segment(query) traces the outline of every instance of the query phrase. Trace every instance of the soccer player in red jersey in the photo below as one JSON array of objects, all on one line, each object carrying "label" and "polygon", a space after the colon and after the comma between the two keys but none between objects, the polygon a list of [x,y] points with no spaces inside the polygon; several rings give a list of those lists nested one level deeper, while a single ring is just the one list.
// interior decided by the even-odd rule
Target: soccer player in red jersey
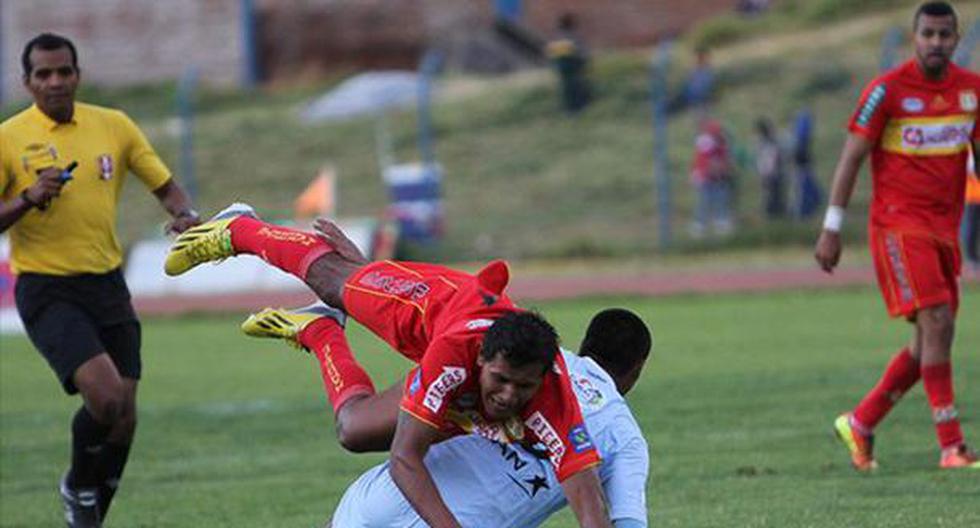
[{"label": "soccer player in red jersey", "polygon": [[841,255],[840,231],[844,212],[852,194],[860,166],[870,152],[873,190],[870,212],[869,240],[880,290],[892,318],[902,316],[915,326],[912,340],[891,359],[880,381],[852,411],[837,418],[834,428],[849,450],[854,468],[863,471],[874,470],[873,430],[905,392],[922,378],[941,450],[940,468],[979,467],[977,455],[965,444],[954,402],[951,355],[955,318],[959,302],[958,279],[962,262],[956,233],[963,213],[967,156],[980,145],[980,131],[977,126],[980,77],[950,62],[959,39],[956,12],[947,2],[926,2],[917,9],[913,21],[915,58],[874,79],[865,89],[849,124],[849,133],[835,171],[829,206],[814,254],[822,269],[831,274]]},{"label": "soccer player in red jersey", "polygon": [[328,396],[336,414],[338,437],[344,446],[355,451],[390,449],[391,475],[399,489],[430,526],[460,526],[446,506],[422,460],[431,444],[448,436],[470,432],[500,441],[538,442],[544,446],[581,527],[611,527],[602,489],[594,468],[600,459],[588,434],[561,355],[554,329],[540,316],[517,308],[503,292],[509,278],[506,264],[496,260],[474,275],[431,264],[385,261],[369,262],[335,224],[319,218],[315,234],[263,223],[247,205],[235,204],[176,240],[164,266],[169,275],[178,275],[201,263],[241,254],[255,254],[275,266],[302,279],[321,299],[361,323],[418,366],[411,371],[402,390],[394,388],[377,395],[369,377],[354,358],[340,327],[344,316],[338,312],[329,318],[331,307],[311,307],[308,313],[274,310],[246,323],[271,335],[289,336],[318,356]]}]

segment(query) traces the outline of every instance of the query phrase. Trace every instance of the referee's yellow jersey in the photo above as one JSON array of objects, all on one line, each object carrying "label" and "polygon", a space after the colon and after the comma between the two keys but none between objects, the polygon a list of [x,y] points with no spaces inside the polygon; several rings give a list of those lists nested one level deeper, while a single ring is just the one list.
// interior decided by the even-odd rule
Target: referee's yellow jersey
[{"label": "referee's yellow jersey", "polygon": [[122,253],[116,231],[116,210],[125,177],[130,170],[152,191],[169,182],[171,174],[136,125],[121,111],[75,102],[72,122],[61,124],[53,121],[34,105],[0,124],[0,195],[4,201],[12,200],[36,181],[37,170],[54,165],[63,167],[75,160],[78,164],[73,176],[46,210],[31,209],[9,229],[11,244],[11,266],[15,273],[37,273],[59,275],[108,272],[122,265]]}]

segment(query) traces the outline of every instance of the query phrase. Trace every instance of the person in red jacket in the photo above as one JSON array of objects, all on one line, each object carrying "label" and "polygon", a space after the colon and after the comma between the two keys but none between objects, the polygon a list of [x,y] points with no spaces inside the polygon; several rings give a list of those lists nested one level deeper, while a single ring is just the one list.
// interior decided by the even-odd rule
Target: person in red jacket
[{"label": "person in red jacket", "polygon": [[980,144],[980,130],[977,126],[980,77],[950,62],[958,42],[957,15],[947,2],[928,2],[920,6],[914,16],[915,58],[874,79],[865,89],[848,126],[849,133],[835,172],[830,203],[814,254],[822,269],[831,274],[841,255],[841,225],[862,162],[871,153],[872,192],[869,227],[869,241],[879,286],[890,316],[903,317],[915,326],[913,337],[889,362],[880,381],[853,410],[838,417],[834,428],[850,452],[853,467],[865,472],[878,466],[873,454],[873,430],[899,399],[921,378],[927,395],[941,451],[940,468],[979,467],[977,455],[965,443],[954,401],[951,352],[959,296],[958,281],[961,265],[957,233],[963,211],[967,155]]}]

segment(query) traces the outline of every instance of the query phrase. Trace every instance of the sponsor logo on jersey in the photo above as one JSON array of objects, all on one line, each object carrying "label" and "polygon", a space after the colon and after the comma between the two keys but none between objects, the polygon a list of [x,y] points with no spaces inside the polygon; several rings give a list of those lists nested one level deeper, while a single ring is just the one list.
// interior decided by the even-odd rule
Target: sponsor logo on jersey
[{"label": "sponsor logo on jersey", "polygon": [[502,422],[490,422],[477,411],[473,409],[462,410],[451,407],[447,412],[446,416],[447,420],[466,433],[472,434],[500,443],[509,443],[522,441],[524,437],[524,430],[519,418],[514,417]]},{"label": "sponsor logo on jersey", "polygon": [[578,424],[571,429],[569,433],[569,442],[575,452],[580,453],[586,450],[594,448],[594,445],[588,432],[584,425],[585,424]]},{"label": "sponsor logo on jersey", "polygon": [[870,93],[864,104],[860,109],[857,120],[857,124],[863,127],[867,126],[874,114],[874,113],[884,98],[886,93],[886,89],[884,84],[878,84]]},{"label": "sponsor logo on jersey", "polygon": [[967,90],[959,92],[959,102],[961,110],[966,111],[975,111],[978,105],[977,96],[973,90]]},{"label": "sponsor logo on jersey", "polygon": [[421,383],[422,371],[420,366],[415,371],[412,381],[409,387],[409,395],[414,396],[418,391],[421,387]]},{"label": "sponsor logo on jersey", "polygon": [[970,115],[964,115],[895,119],[890,121],[883,132],[881,144],[884,150],[913,155],[941,155],[954,154],[965,150],[970,143],[973,130],[973,122]]},{"label": "sponsor logo on jersey", "polygon": [[27,145],[21,158],[22,164],[25,172],[39,171],[49,167],[54,166],[58,158],[58,154],[56,148],[52,145],[45,143],[32,143]]},{"label": "sponsor logo on jersey", "polygon": [[925,107],[925,103],[922,99],[915,97],[907,97],[902,99],[901,104],[902,108],[906,111],[912,113],[918,113],[923,111]]},{"label": "sponsor logo on jersey", "polygon": [[930,104],[930,108],[934,110],[941,111],[948,109],[951,105],[941,94],[937,94],[933,99]]},{"label": "sponsor logo on jersey", "polygon": [[413,301],[420,301],[431,291],[431,287],[423,281],[388,275],[384,273],[375,271],[366,274],[358,280],[358,283],[364,286],[403,298],[407,298]]},{"label": "sponsor logo on jersey", "polygon": [[100,177],[104,180],[108,180],[112,178],[114,166],[113,160],[111,154],[103,154],[98,156],[97,160],[100,171]]},{"label": "sponsor logo on jersey", "polygon": [[550,460],[555,467],[559,467],[561,461],[565,453],[565,446],[555,429],[541,413],[540,411],[536,411],[525,420],[525,424],[529,430],[535,434],[548,451]]},{"label": "sponsor logo on jersey", "polygon": [[494,321],[493,319],[476,319],[470,320],[466,323],[465,327],[469,330],[475,330],[489,327],[493,325]]},{"label": "sponsor logo on jersey", "polygon": [[429,386],[427,390],[423,401],[423,405],[430,410],[437,413],[441,407],[447,394],[460,385],[466,380],[467,372],[465,368],[452,366],[444,366],[443,371]]},{"label": "sponsor logo on jersey", "polygon": [[604,400],[602,392],[592,384],[591,380],[585,377],[570,375],[573,384],[579,395],[581,403],[591,408],[597,408],[601,406]]}]

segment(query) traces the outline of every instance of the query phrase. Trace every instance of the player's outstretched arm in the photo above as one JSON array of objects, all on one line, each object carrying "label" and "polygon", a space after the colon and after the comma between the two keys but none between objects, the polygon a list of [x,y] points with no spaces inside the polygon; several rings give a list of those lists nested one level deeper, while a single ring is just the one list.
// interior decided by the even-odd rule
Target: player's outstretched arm
[{"label": "player's outstretched arm", "polygon": [[815,248],[815,258],[823,271],[831,273],[838,264],[842,250],[840,232],[844,212],[852,196],[860,168],[864,160],[872,148],[872,143],[865,137],[851,132],[848,136],[835,169],[827,214]]},{"label": "player's outstretched arm", "polygon": [[407,413],[400,412],[390,455],[391,464],[390,469],[391,476],[398,488],[420,516],[433,528],[460,528],[461,526],[443,501],[429,472],[424,463],[424,458],[431,444],[441,437],[438,430]]},{"label": "player's outstretched arm", "polygon": [[612,528],[613,526],[610,520],[600,479],[594,468],[590,468],[574,474],[562,482],[562,487],[567,500],[582,528]]}]

